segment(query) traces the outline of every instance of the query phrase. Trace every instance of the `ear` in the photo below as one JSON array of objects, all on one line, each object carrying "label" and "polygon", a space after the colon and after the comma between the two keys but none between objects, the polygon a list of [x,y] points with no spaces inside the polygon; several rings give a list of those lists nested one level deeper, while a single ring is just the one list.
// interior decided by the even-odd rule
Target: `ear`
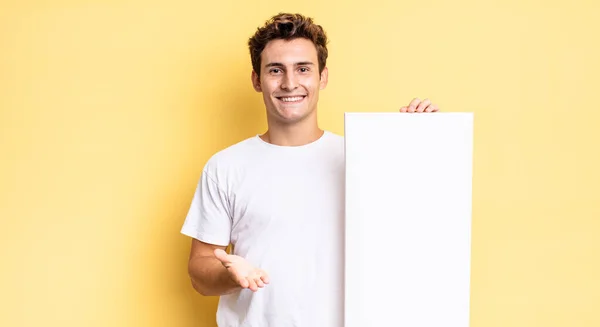
[{"label": "ear", "polygon": [[326,66],[321,73],[320,78],[320,88],[321,90],[326,88],[328,81],[328,69]]},{"label": "ear", "polygon": [[262,91],[258,74],[253,70],[252,71],[251,78],[253,86],[256,92],[260,92]]}]

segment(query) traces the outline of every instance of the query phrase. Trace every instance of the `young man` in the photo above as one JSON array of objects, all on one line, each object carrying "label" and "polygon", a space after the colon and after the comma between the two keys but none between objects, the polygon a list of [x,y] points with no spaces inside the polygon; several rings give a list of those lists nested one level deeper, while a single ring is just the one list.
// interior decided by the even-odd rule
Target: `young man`
[{"label": "young man", "polygon": [[[221,296],[216,320],[220,327],[339,327],[343,326],[343,309],[344,159],[344,138],[319,128],[317,120],[317,107],[319,91],[325,88],[328,82],[326,33],[309,18],[292,14],[280,14],[269,20],[249,41],[252,65],[252,82],[256,91],[262,93],[267,113],[268,130],[263,134],[242,141],[215,154],[205,165],[181,233],[193,238],[189,263],[189,273],[193,287],[203,295]],[[430,101],[414,99],[408,106],[400,108],[400,112],[434,112],[439,110]],[[224,251],[228,245],[232,246],[232,255]]]}]

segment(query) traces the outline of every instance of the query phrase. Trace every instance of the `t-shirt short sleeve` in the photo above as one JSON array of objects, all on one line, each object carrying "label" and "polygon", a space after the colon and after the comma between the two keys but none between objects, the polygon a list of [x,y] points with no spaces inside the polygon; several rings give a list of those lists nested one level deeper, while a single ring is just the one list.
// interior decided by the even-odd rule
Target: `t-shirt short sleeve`
[{"label": "t-shirt short sleeve", "polygon": [[230,216],[229,203],[227,195],[210,176],[204,170],[197,185],[187,216],[182,227],[181,233],[206,243],[217,245],[225,246],[229,245],[231,232],[232,221]]}]

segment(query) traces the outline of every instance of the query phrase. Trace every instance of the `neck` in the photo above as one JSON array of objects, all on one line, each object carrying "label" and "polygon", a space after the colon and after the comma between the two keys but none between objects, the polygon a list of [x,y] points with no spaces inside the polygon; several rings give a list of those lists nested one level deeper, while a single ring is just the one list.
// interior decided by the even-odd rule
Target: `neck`
[{"label": "neck", "polygon": [[269,121],[267,132],[260,136],[264,141],[275,145],[284,146],[302,146],[313,142],[319,139],[323,135],[324,131],[320,129],[316,121],[316,120],[307,119],[307,120],[291,124],[280,124]]}]

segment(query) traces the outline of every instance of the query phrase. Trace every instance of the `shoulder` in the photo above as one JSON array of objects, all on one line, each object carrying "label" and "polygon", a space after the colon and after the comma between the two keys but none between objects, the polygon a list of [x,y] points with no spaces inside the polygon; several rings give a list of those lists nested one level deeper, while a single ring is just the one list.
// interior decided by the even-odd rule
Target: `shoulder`
[{"label": "shoulder", "polygon": [[326,138],[324,144],[325,142],[326,147],[330,149],[331,150],[336,150],[343,151],[345,146],[345,140],[343,136],[336,133],[330,131],[326,131]]},{"label": "shoulder", "polygon": [[242,157],[246,156],[256,151],[257,147],[257,143],[256,137],[251,137],[243,140],[239,142],[229,146],[213,154],[209,160],[209,162],[214,163],[224,163],[232,161],[238,161]]},{"label": "shoulder", "polygon": [[338,144],[340,143],[344,143],[344,136],[341,135],[331,131],[326,131],[327,135],[328,134],[330,141]]},{"label": "shoulder", "polygon": [[336,170],[344,166],[345,156],[345,141],[344,137],[331,131],[327,131],[320,145],[316,150],[318,156],[323,164],[328,167],[332,167]]},{"label": "shoulder", "polygon": [[240,166],[253,156],[256,154],[257,146],[257,142],[256,137],[249,137],[239,142],[229,146],[213,154],[206,163],[204,170],[207,173],[211,175],[217,175],[218,170],[219,171],[235,169],[236,166]]}]

